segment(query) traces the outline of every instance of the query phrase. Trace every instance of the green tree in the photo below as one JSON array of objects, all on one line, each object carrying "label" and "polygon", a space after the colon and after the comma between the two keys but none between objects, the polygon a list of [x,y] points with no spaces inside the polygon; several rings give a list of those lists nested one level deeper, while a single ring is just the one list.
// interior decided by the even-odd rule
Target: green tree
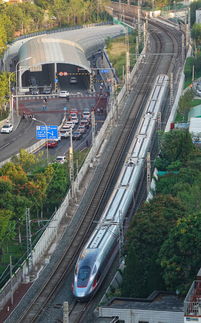
[{"label": "green tree", "polygon": [[51,8],[51,13],[56,19],[57,24],[61,27],[61,26],[66,24],[67,20],[68,11],[70,10],[70,6],[68,4],[65,0],[54,0],[54,3],[52,7]]},{"label": "green tree", "polygon": [[[192,74],[193,66],[195,63],[195,58],[193,57],[188,57],[186,60],[184,71],[185,75],[185,79],[188,80],[192,80]],[[187,99],[188,104],[189,102],[188,96],[184,94],[185,95],[181,96],[180,100],[182,100],[182,103],[185,107],[186,105],[185,99]]]},{"label": "green tree", "polygon": [[4,16],[0,16],[0,53],[1,55],[6,47],[7,39],[6,27],[4,23]]},{"label": "green tree", "polygon": [[[186,162],[189,158],[194,149],[194,145],[193,145],[191,136],[187,130],[173,130],[175,131],[165,132],[161,138],[160,147],[161,151],[160,152],[160,156],[161,162],[160,160],[156,160],[156,167],[163,166],[164,166],[164,168],[159,170],[166,170],[169,165],[171,169],[171,162],[172,164],[173,162],[175,166],[175,161],[179,161],[182,163]],[[178,163],[179,167],[180,167],[181,163]]]},{"label": "green tree", "polygon": [[12,214],[12,212],[8,210],[0,210],[0,253],[2,254],[8,242],[10,242],[15,236],[15,221],[11,220]]},{"label": "green tree", "polygon": [[184,121],[187,121],[188,115],[189,109],[190,111],[190,103],[192,100],[194,96],[194,95],[191,89],[188,90],[184,93],[186,94],[184,94],[180,97],[179,104],[179,111],[182,115],[183,114]]},{"label": "green tree", "polygon": [[10,27],[12,32],[12,37],[13,37],[15,32],[21,31],[23,27],[23,21],[24,17],[22,8],[17,4],[11,4],[6,7],[5,14],[11,23]]},{"label": "green tree", "polygon": [[201,24],[194,24],[192,28],[191,35],[192,35],[192,39],[196,41],[196,45],[198,46],[201,45]]},{"label": "green tree", "polygon": [[41,161],[37,155],[28,153],[26,150],[22,149],[21,149],[18,156],[14,156],[12,160],[16,165],[20,165],[22,167],[25,172],[34,172],[35,168],[38,168],[41,163]]},{"label": "green tree", "polygon": [[199,0],[198,1],[192,2],[191,1],[190,8],[190,18],[191,26],[193,26],[195,22],[196,18],[196,10],[199,9],[200,9],[201,5],[201,1]]},{"label": "green tree", "polygon": [[201,234],[200,236],[201,228],[201,213],[194,215],[189,215],[188,217],[178,220],[176,225],[171,231],[168,238],[164,242],[161,248],[159,253],[158,260],[163,270],[163,277],[167,287],[169,290],[173,290],[178,289],[182,295],[185,295],[189,287],[197,273],[200,267],[201,259]]},{"label": "green tree", "polygon": [[7,73],[3,72],[4,73],[0,73],[0,117],[5,114],[6,108],[6,104],[8,100],[8,84]]},{"label": "green tree", "polygon": [[[146,296],[155,289],[159,289],[164,287],[163,281],[161,275],[161,271],[160,266],[157,262],[158,255],[161,245],[165,240],[168,235],[169,230],[174,226],[178,218],[182,217],[185,211],[179,200],[167,195],[168,196],[162,196],[158,195],[149,203],[145,203],[141,209],[137,213],[132,223],[127,236],[126,251],[126,265],[123,277],[122,291],[122,295],[130,297],[144,297]],[[132,280],[130,280],[132,270],[134,274]]]},{"label": "green tree", "polygon": [[50,183],[49,184],[46,194],[46,198],[44,202],[44,210],[50,214],[51,214],[55,211],[55,207],[59,207],[66,193],[69,186],[69,181],[67,175],[66,164],[62,165],[56,164],[53,166],[54,170],[54,174],[52,179]]}]

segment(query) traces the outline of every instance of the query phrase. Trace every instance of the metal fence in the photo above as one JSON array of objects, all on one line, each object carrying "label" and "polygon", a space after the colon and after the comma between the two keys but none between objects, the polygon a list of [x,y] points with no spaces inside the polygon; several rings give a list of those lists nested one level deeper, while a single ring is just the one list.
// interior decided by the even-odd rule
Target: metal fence
[{"label": "metal fence", "polygon": [[16,38],[15,39],[11,44],[11,45],[15,43],[16,41],[32,37],[40,36],[40,35],[56,33],[66,31],[81,29],[85,28],[89,28],[95,26],[100,26],[105,25],[112,24],[112,22],[104,22],[102,23],[96,23],[83,25],[68,27],[55,29],[40,31],[29,34],[23,35]]}]

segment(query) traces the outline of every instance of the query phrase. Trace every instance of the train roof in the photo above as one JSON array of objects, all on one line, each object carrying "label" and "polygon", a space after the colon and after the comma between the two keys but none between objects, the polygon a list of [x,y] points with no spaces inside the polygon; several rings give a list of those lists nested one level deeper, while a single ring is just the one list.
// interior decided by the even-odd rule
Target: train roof
[{"label": "train roof", "polygon": [[155,128],[157,116],[160,109],[161,104],[164,99],[164,92],[168,87],[168,81],[169,79],[167,75],[159,75],[157,78],[149,99],[146,104],[144,116],[139,125],[136,137],[134,139],[128,154],[128,156],[117,182],[116,188],[113,192],[109,203],[106,207],[99,223],[92,235],[85,248],[92,250],[98,249],[104,252],[104,247],[109,241],[115,240],[119,233],[119,226],[126,208],[128,201],[133,195],[133,189],[138,181],[139,179],[139,168],[141,168],[146,156],[150,143],[150,139]]}]

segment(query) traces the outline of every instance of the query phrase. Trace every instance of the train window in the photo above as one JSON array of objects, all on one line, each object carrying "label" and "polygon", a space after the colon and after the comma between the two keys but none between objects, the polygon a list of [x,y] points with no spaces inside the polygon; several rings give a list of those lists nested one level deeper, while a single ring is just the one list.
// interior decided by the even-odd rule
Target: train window
[{"label": "train window", "polygon": [[78,280],[82,280],[83,281],[89,279],[90,274],[90,270],[91,271],[89,266],[84,266],[80,268],[78,274]]}]

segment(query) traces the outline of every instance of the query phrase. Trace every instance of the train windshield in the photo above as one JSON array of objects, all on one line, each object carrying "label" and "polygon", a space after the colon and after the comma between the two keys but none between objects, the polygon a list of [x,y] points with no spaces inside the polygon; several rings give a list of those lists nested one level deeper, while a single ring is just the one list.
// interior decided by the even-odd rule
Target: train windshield
[{"label": "train windshield", "polygon": [[79,269],[78,276],[78,280],[84,281],[89,279],[90,273],[91,270],[89,266],[83,266]]}]

